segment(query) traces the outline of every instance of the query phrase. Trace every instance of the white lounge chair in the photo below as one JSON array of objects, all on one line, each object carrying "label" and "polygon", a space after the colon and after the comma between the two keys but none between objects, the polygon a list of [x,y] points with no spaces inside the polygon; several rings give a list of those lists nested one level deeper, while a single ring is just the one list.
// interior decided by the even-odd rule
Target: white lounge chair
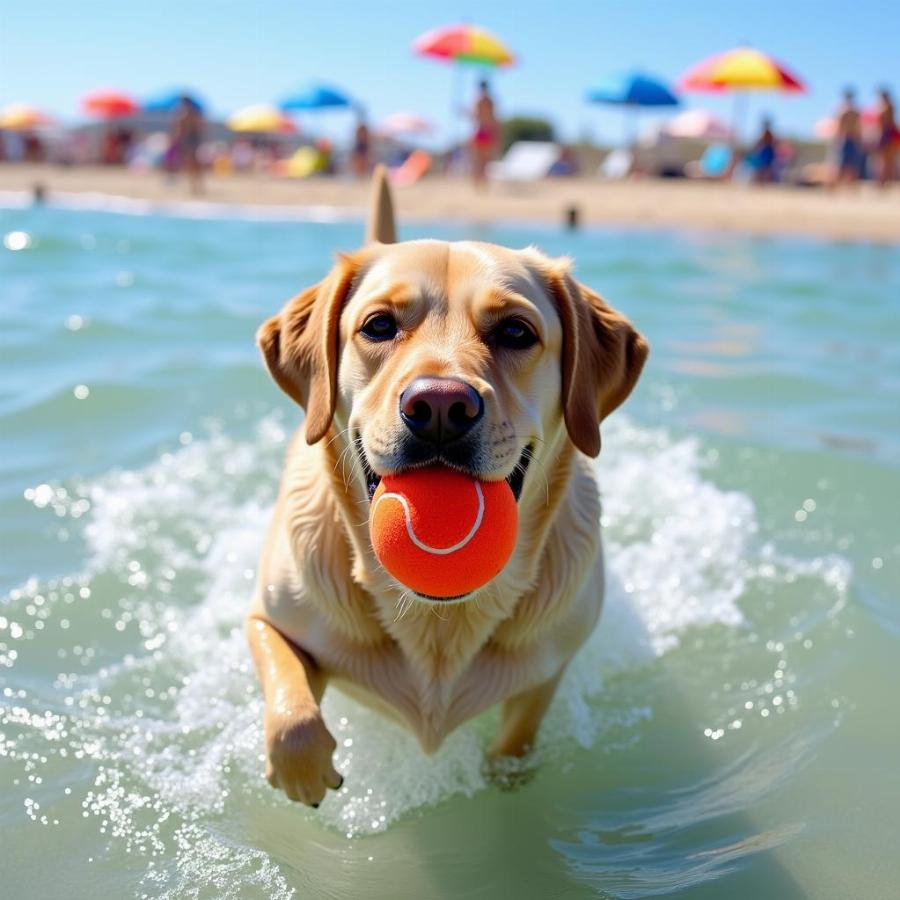
[{"label": "white lounge chair", "polygon": [[602,162],[598,170],[600,175],[604,178],[612,180],[618,180],[626,178],[631,172],[634,165],[634,156],[631,151],[622,148],[618,148],[611,151]]},{"label": "white lounge chair", "polygon": [[502,159],[488,164],[487,173],[490,178],[500,181],[534,181],[546,177],[560,156],[560,147],[554,142],[519,141],[512,145]]}]

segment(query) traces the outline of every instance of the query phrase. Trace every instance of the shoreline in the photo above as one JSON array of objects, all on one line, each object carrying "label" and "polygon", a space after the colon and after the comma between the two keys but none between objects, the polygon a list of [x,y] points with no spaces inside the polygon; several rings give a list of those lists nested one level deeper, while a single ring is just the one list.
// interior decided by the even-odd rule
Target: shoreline
[{"label": "shoreline", "polygon": [[[477,191],[467,179],[434,177],[394,192],[399,222],[425,223],[444,222],[471,226],[526,224],[564,227],[568,209],[576,207],[583,227],[635,227],[652,230],[716,231],[761,236],[787,236],[895,244],[900,243],[900,185],[884,193],[869,183],[838,193],[820,189],[668,180],[602,181],[598,178],[563,178],[523,184],[494,184]],[[0,166],[0,205],[10,208],[29,206],[36,186],[40,185],[49,206],[137,214],[166,214],[197,218],[228,216],[245,219],[328,222],[357,221],[364,217],[368,201],[368,184],[336,177],[297,181],[255,174],[206,179],[206,194],[193,198],[180,182],[170,183],[160,173],[88,167],[66,168],[49,165],[6,165]]]}]

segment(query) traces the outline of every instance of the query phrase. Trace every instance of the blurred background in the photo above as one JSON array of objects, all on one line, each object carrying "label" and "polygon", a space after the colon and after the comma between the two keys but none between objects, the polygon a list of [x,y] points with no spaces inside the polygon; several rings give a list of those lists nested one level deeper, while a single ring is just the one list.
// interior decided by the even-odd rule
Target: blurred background
[{"label": "blurred background", "polygon": [[[894,898],[897,892],[900,729],[894,686],[900,676],[897,499],[900,494],[900,190],[896,185],[899,9],[882,3],[606,4],[338,4],[204,2],[128,5],[87,1],[5,5],[0,21],[0,765],[3,894],[11,897],[644,898]],[[566,675],[535,752],[513,791],[501,789],[482,770],[495,713],[465,725],[431,758],[397,727],[331,690],[323,704],[346,783],[316,811],[295,807],[263,781],[260,695],[241,629],[287,443],[303,415],[264,375],[253,338],[258,325],[330,268],[334,252],[359,246],[371,168],[388,165],[405,238],[479,239],[573,258],[577,275],[630,317],[650,341],[653,353],[635,394],[605,424],[598,468],[608,569],[603,619]]]}]

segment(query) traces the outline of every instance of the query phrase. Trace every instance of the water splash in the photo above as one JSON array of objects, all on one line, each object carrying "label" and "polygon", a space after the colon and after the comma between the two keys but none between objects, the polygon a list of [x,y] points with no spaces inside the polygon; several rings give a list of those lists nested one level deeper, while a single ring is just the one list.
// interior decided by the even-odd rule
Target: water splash
[{"label": "water splash", "polygon": [[[182,446],[142,469],[114,472],[93,482],[66,486],[40,485],[29,490],[31,502],[55,511],[84,541],[88,565],[80,575],[27,584],[12,593],[0,619],[0,663],[12,671],[4,692],[0,757],[17,764],[16,789],[29,789],[24,809],[30,819],[50,827],[64,815],[59,790],[44,784],[45,775],[75,760],[90,772],[79,815],[95,823],[103,839],[148,858],[144,887],[155,895],[202,883],[221,896],[239,896],[242,885],[256,885],[272,896],[290,896],[290,889],[277,864],[263,851],[229,839],[227,823],[242,806],[277,808],[283,801],[262,780],[261,701],[241,628],[287,438],[279,419],[266,418],[250,440],[237,440],[217,430],[201,440],[182,435]],[[840,604],[850,575],[846,561],[831,557],[800,561],[758,543],[755,505],[744,493],[721,491],[703,472],[716,461],[693,440],[672,440],[664,432],[638,428],[620,420],[608,437],[600,468],[609,567],[607,601],[601,625],[570,668],[544,730],[540,752],[549,755],[573,740],[583,747],[633,740],[649,709],[641,704],[597,707],[605,678],[645,665],[675,649],[690,629],[748,627],[740,604],[750,585],[781,579],[814,578]],[[486,789],[482,755],[495,721],[490,713],[456,731],[436,756],[424,758],[411,734],[331,690],[323,710],[338,743],[337,767],[346,777],[345,786],[316,813],[296,812],[352,836],[382,831],[402,816],[450,797]],[[35,688],[42,678],[53,678],[53,690]]]}]

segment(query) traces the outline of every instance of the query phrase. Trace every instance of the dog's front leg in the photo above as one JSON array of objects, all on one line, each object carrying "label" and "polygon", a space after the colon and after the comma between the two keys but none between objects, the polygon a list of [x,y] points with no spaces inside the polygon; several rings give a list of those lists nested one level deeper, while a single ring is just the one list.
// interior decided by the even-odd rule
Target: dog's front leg
[{"label": "dog's front leg", "polygon": [[326,788],[339,788],[343,780],[332,764],[332,756],[337,744],[323,721],[319,705],[326,681],[312,658],[291,642],[265,620],[250,615],[246,623],[247,635],[265,697],[264,727],[266,754],[266,777],[271,785],[284,791],[289,798],[317,807],[323,798]]},{"label": "dog's front leg", "polygon": [[525,756],[533,747],[541,722],[552,700],[563,672],[562,671],[547,681],[504,700],[499,731],[490,751],[492,757],[506,756],[519,757]]}]

